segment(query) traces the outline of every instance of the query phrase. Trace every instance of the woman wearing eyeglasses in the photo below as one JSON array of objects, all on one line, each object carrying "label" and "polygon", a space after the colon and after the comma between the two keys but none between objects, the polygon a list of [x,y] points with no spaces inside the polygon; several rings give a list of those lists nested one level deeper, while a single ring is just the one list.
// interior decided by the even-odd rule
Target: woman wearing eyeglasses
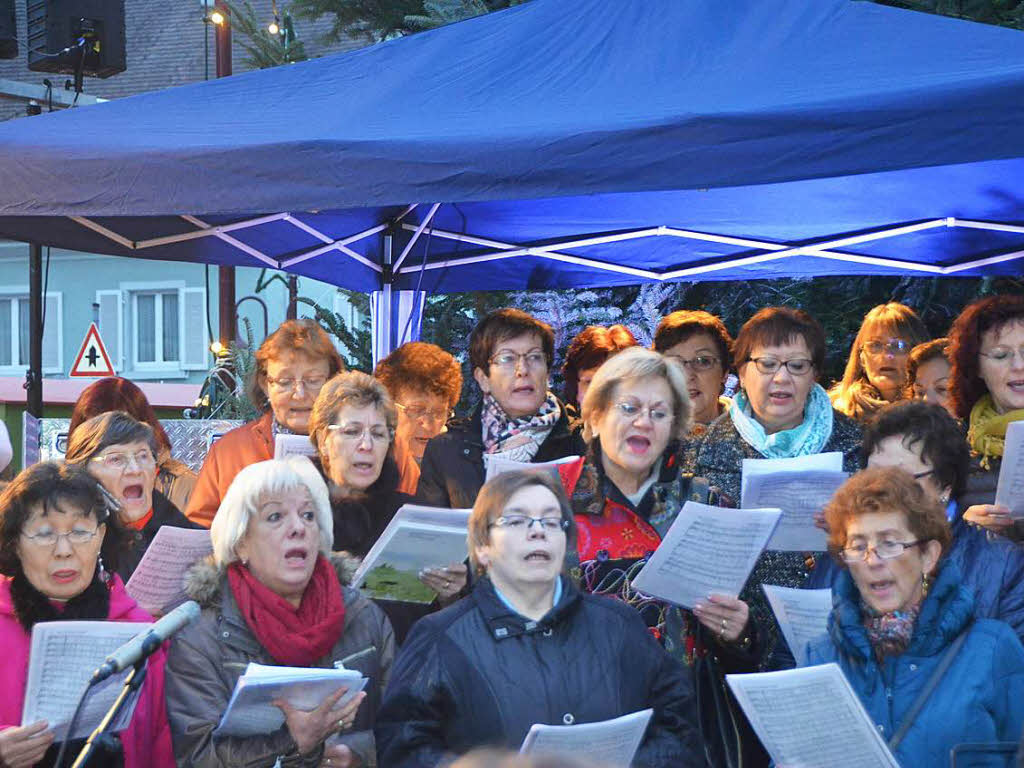
[{"label": "woman wearing eyeglasses", "polygon": [[497,457],[518,461],[540,463],[583,453],[584,446],[579,436],[579,425],[570,419],[564,406],[549,389],[548,376],[554,353],[554,334],[550,326],[519,310],[503,309],[491,313],[478,323],[470,336],[469,355],[474,377],[483,394],[482,403],[470,418],[451,420],[446,431],[428,442],[421,466],[421,475],[416,496],[422,504],[460,509],[472,507],[485,478],[487,459]]},{"label": "woman wearing eyeglasses", "polygon": [[896,302],[889,302],[875,307],[866,314],[853,344],[843,378],[830,390],[829,394],[837,410],[860,422],[866,421],[884,404],[901,399],[906,391],[908,357],[912,348],[928,340],[929,335],[923,323],[911,308]]},{"label": "woman wearing eyeglasses", "polygon": [[276,435],[281,434],[308,435],[310,415],[314,401],[325,381],[346,367],[325,331],[313,320],[288,320],[263,341],[256,353],[253,376],[247,387],[249,398],[264,415],[227,433],[212,445],[202,467],[186,511],[188,518],[208,528],[235,474],[247,465],[274,458]]},{"label": "woman wearing eyeglasses", "polygon": [[993,503],[1004,449],[1007,426],[1012,422],[1024,420],[1024,296],[1002,295],[984,298],[966,307],[953,323],[950,333],[950,357],[952,364],[950,379],[950,396],[957,416],[968,423],[968,441],[974,461],[965,492],[958,501],[965,508],[964,519],[1019,541],[1024,540],[1024,526],[1011,520],[1007,507]]},{"label": "woman wearing eyeglasses", "polygon": [[[3,655],[0,676],[0,764],[6,768],[54,765],[59,747],[46,721],[21,724],[33,627],[41,622],[89,620],[145,623],[153,620],[125,591],[122,580],[108,569],[118,552],[110,536],[107,499],[98,481],[81,467],[48,461],[26,468],[0,494],[0,600],[0,645]],[[117,755],[106,752],[95,755],[91,765],[122,765],[126,768],[173,768],[174,762],[164,695],[165,652],[161,649],[149,658],[140,697],[128,727],[116,735]],[[67,746],[65,764],[69,766],[84,744],[77,739]],[[105,568],[100,553],[104,553],[108,564]]]},{"label": "woman wearing eyeglasses", "polygon": [[725,382],[732,365],[733,340],[721,320],[715,316],[700,310],[678,310],[661,319],[655,332],[652,348],[685,367],[688,394],[693,408],[693,423],[689,436],[691,440],[701,438],[706,432],[707,426],[727,410],[731,400],[723,396]]},{"label": "woman wearing eyeglasses", "polygon": [[651,636],[635,612],[617,602],[581,593],[563,573],[565,555],[575,536],[573,517],[558,481],[543,473],[518,471],[501,474],[482,487],[469,520],[469,556],[480,582],[467,598],[417,623],[395,663],[375,726],[379,764],[393,768],[445,765],[479,745],[518,748],[533,724],[570,725],[606,720],[648,708],[655,710],[633,764],[653,768],[704,765],[697,734],[692,682]]},{"label": "woman wearing eyeglasses", "polygon": [[[310,439],[317,448],[320,467],[327,481],[332,510],[334,547],[363,558],[383,532],[399,508],[412,498],[399,490],[399,474],[393,450],[397,417],[395,406],[387,390],[380,381],[362,372],[349,371],[337,375],[324,385],[315,401],[310,422]],[[442,604],[454,599],[466,583],[466,564],[438,562],[420,576],[422,582],[436,592]],[[393,623],[397,643],[401,644],[413,622],[438,606],[381,601],[381,605]]]},{"label": "woman wearing eyeglasses", "polygon": [[161,493],[155,489],[158,445],[152,428],[122,411],[112,411],[92,418],[79,425],[69,439],[66,455],[66,462],[83,466],[99,481],[110,496],[116,513],[110,537],[118,546],[117,573],[126,583],[135,570],[160,527],[167,525],[182,528],[200,527],[190,521]]},{"label": "woman wearing eyeglasses", "polygon": [[[688,455],[688,471],[709,481],[731,499],[739,502],[743,459],[794,458],[827,452],[842,452],[844,471],[853,472],[862,466],[859,454],[861,431],[856,423],[834,409],[825,390],[817,383],[825,358],[825,335],[819,323],[803,310],[778,307],[759,310],[741,328],[733,348],[741,387],[724,416],[713,423],[695,451]],[[764,583],[796,588],[802,586],[821,553],[766,551],[761,555],[740,597],[747,602],[757,623],[762,649],[760,665],[764,670],[792,666],[794,662],[784,650],[776,657],[779,634],[777,623],[760,585]]]},{"label": "woman wearing eyeglasses", "polygon": [[[1018,741],[1024,721],[1024,649],[1014,632],[1001,621],[976,617],[973,591],[962,584],[958,565],[949,558],[950,531],[942,504],[925,492],[909,473],[893,467],[870,468],[850,478],[837,492],[825,511],[830,530],[829,549],[845,569],[834,589],[834,608],[829,620],[828,635],[810,643],[808,665],[837,662],[901,766],[935,766],[948,764],[953,746],[966,742]],[[996,763],[973,761],[970,765],[991,765]]]},{"label": "woman wearing eyeglasses", "polygon": [[463,380],[460,366],[453,356],[436,345],[423,342],[408,342],[399,347],[377,364],[373,375],[384,384],[398,409],[398,418],[394,446],[395,456],[401,477],[399,487],[402,492],[412,494],[416,492],[420,474],[420,466],[427,443],[446,429],[446,424],[461,394]]}]

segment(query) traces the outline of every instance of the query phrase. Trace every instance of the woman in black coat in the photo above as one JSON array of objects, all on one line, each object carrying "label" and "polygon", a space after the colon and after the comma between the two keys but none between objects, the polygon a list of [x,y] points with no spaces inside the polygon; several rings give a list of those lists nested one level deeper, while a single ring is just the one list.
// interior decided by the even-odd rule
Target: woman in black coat
[{"label": "woman in black coat", "polygon": [[655,711],[632,765],[654,768],[703,765],[704,757],[697,733],[695,703],[690,675],[656,643],[635,611],[619,602],[579,592],[562,573],[567,545],[576,536],[572,514],[558,481],[542,473],[512,472],[496,477],[481,489],[469,523],[470,559],[481,578],[469,597],[417,623],[395,665],[375,729],[380,764],[395,768],[434,766],[483,744],[518,748],[534,723],[560,725],[602,721],[649,708]]}]

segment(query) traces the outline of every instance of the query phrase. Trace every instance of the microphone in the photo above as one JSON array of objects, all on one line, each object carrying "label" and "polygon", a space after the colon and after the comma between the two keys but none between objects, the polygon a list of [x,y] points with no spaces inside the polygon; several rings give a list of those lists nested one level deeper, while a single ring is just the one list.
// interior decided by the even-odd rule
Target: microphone
[{"label": "microphone", "polygon": [[194,601],[187,601],[157,621],[150,629],[135,636],[107,657],[103,664],[94,671],[90,686],[100,682],[121,671],[154,653],[165,640],[197,619],[201,612],[199,605]]}]

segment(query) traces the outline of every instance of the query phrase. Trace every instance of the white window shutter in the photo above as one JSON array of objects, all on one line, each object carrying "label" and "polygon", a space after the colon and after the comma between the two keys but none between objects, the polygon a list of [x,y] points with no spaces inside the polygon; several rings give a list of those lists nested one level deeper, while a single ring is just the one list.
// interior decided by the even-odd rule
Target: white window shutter
[{"label": "white window shutter", "polygon": [[62,295],[59,291],[46,294],[44,310],[45,314],[45,324],[42,345],[42,369],[44,373],[64,374],[63,365],[62,344],[63,340],[62,327]]},{"label": "white window shutter", "polygon": [[183,310],[181,314],[183,326],[182,367],[186,370],[206,370],[210,367],[209,336],[206,318],[206,293],[204,288],[185,288],[182,292],[182,302]]},{"label": "white window shutter", "polygon": [[103,342],[115,372],[122,372],[124,368],[123,358],[124,350],[123,311],[123,299],[121,290],[101,290],[96,292],[96,301],[99,305],[99,313],[98,328]]}]

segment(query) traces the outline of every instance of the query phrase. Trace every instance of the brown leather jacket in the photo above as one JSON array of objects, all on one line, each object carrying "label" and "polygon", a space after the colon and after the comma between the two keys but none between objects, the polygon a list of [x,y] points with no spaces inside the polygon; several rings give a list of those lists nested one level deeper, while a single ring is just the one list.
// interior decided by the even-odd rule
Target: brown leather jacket
[{"label": "brown leather jacket", "polygon": [[[190,569],[186,583],[188,594],[204,608],[198,621],[174,636],[168,655],[165,688],[168,716],[177,764],[194,768],[271,768],[280,756],[283,766],[316,767],[321,761],[323,746],[306,755],[298,755],[295,743],[285,726],[269,734],[245,738],[212,736],[226,708],[236,683],[249,662],[275,664],[241,617],[224,572],[207,559]],[[382,694],[388,682],[395,651],[391,624],[377,606],[347,585],[357,563],[343,553],[334,553],[331,559],[342,586],[345,609],[344,632],[331,651],[315,665],[325,668],[367,649],[375,650],[344,663],[347,668],[359,671],[368,678],[367,697],[360,706],[353,728],[338,739],[356,753],[358,766],[377,766],[373,727]]]}]

